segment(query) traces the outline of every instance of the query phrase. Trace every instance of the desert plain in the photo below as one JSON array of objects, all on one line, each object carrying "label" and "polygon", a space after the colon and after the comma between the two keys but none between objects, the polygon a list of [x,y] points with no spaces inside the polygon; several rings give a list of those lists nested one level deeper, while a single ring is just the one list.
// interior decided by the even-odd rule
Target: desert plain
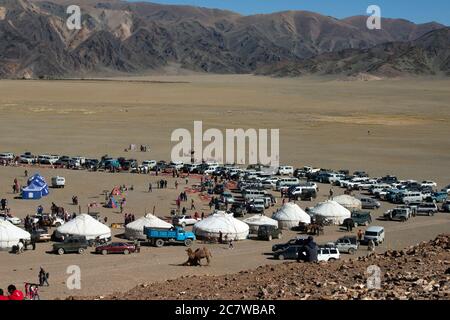
[{"label": "desert plain", "polygon": [[[170,153],[174,144],[170,139],[172,131],[178,128],[193,130],[193,121],[203,121],[204,128],[232,129],[263,128],[280,130],[280,162],[298,167],[306,165],[334,169],[365,170],[372,176],[395,175],[402,179],[434,180],[440,188],[450,183],[450,79],[418,78],[369,81],[346,81],[328,78],[274,78],[245,75],[197,75],[155,76],[84,80],[34,81],[0,80],[0,152],[71,155],[101,158],[105,154],[143,160],[170,160]],[[22,287],[23,282],[36,282],[40,265],[50,272],[50,287],[41,288],[41,298],[62,298],[72,295],[104,295],[117,291],[124,291],[144,282],[149,283],[191,274],[221,274],[232,273],[266,264],[280,263],[266,254],[271,251],[271,243],[253,240],[236,243],[235,249],[229,251],[226,245],[209,245],[213,255],[213,263],[208,267],[180,267],[186,258],[183,246],[156,248],[143,246],[140,254],[97,256],[90,253],[59,256],[47,253],[52,244],[38,244],[37,250],[18,255],[0,252],[0,287],[5,288],[12,282]],[[167,217],[180,190],[174,189],[174,179],[168,177],[170,189],[147,192],[149,182],[156,182],[160,177],[139,174],[94,172],[43,168],[27,168],[30,174],[38,171],[49,181],[52,176],[61,175],[66,178],[67,188],[52,191],[49,196],[39,201],[26,201],[14,198],[11,186],[14,178],[25,184],[24,167],[0,167],[0,196],[8,199],[13,214],[21,218],[33,213],[41,203],[48,212],[52,201],[72,212],[77,212],[78,208],[71,206],[71,196],[77,195],[83,208],[89,203],[104,201],[103,191],[118,185],[134,186],[134,191],[127,192],[127,206],[125,210],[139,217],[153,209],[158,216]],[[405,223],[377,221],[372,224],[385,225],[387,233],[386,242],[376,250],[406,247],[450,231],[450,214],[440,213],[433,217],[417,217]],[[71,265],[81,266],[82,290],[68,290],[66,268]],[[347,234],[338,227],[327,227],[324,235],[317,238],[317,242],[325,243]],[[123,217],[117,209],[98,208],[102,217],[108,217],[108,223],[123,222]],[[320,185],[321,191],[315,202],[298,202],[303,209],[327,198],[329,185]],[[124,152],[130,144],[145,144],[150,146],[150,152]],[[209,207],[198,198],[194,198],[198,211],[210,212]],[[379,216],[392,205],[384,203],[381,208],[373,212],[374,218]],[[296,236],[294,231],[286,231],[283,240]],[[279,198],[278,205],[265,213],[269,216],[281,205]],[[117,228],[113,233],[118,236],[124,231]],[[188,185],[199,182],[192,178]],[[186,182],[179,180],[181,189]]]}]

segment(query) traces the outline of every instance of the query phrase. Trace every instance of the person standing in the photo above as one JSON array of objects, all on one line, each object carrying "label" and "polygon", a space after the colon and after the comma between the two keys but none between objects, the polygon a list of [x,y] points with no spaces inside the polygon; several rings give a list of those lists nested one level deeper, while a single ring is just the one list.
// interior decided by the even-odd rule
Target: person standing
[{"label": "person standing", "polygon": [[17,289],[14,285],[10,285],[9,284],[8,289],[9,297],[8,295],[9,300],[24,300],[24,295],[22,291],[18,290]]},{"label": "person standing", "polygon": [[359,242],[361,242],[363,237],[363,233],[361,229],[359,229],[357,233],[357,238]]},{"label": "person standing", "polygon": [[149,186],[148,192],[150,192],[151,194],[152,190],[152,184],[150,181]]},{"label": "person standing", "polygon": [[178,182],[176,179],[175,184],[175,189],[178,189]]},{"label": "person standing", "polygon": [[196,208],[195,209],[194,199],[191,199],[191,210],[195,210]]}]

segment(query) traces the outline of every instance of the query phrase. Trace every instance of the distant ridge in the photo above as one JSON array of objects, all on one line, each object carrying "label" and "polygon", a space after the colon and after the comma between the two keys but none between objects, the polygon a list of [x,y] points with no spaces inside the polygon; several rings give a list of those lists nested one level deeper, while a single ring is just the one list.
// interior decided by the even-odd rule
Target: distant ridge
[{"label": "distant ridge", "polygon": [[[306,11],[288,11],[262,15],[244,16],[228,11],[187,6],[173,6],[148,3],[132,3],[116,0],[87,0],[77,1],[83,11],[83,28],[79,31],[69,31],[66,27],[66,7],[74,1],[67,0],[0,0],[0,78],[78,77],[111,74],[136,74],[156,70],[161,70],[170,65],[176,65],[183,69],[213,73],[255,73],[281,76],[307,73],[339,73],[348,71],[332,65],[341,55],[348,60],[353,55],[356,65],[350,69],[381,73],[386,72],[395,74],[404,72],[421,74],[448,73],[448,61],[438,62],[446,56],[440,53],[439,58],[424,62],[421,50],[425,50],[427,60],[435,47],[440,50],[448,44],[448,31],[428,42],[426,49],[415,39],[422,39],[431,32],[446,27],[437,23],[417,24],[401,19],[383,19],[383,29],[370,31],[365,27],[365,17],[351,17],[341,20]],[[382,67],[377,64],[370,68],[363,62],[365,54],[375,54],[384,48],[397,52],[389,56],[398,58],[394,64],[385,62]],[[304,64],[316,61],[318,72]],[[399,57],[408,52],[407,62]]]}]

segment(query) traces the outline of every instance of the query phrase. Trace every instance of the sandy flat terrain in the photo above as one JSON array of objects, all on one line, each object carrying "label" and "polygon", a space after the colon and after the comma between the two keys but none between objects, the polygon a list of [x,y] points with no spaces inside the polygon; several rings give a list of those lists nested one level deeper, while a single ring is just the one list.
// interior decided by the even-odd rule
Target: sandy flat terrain
[{"label": "sandy flat terrain", "polygon": [[[137,82],[86,81],[0,81],[0,151],[67,154],[99,157],[106,154],[144,159],[169,159],[172,146],[170,135],[175,128],[193,129],[193,120],[202,120],[205,128],[280,128],[280,162],[298,166],[309,165],[339,169],[366,170],[372,175],[395,174],[401,178],[432,179],[438,182],[440,187],[450,183],[450,81],[421,79],[362,82],[348,82],[325,79],[276,79],[248,76],[136,77]],[[0,287],[5,287],[11,282],[36,281],[39,266],[44,266],[51,274],[51,287],[42,289],[43,297],[50,298],[76,294],[103,294],[128,289],[141,282],[150,282],[191,273],[223,274],[275,262],[263,253],[270,251],[270,243],[249,240],[239,243],[233,251],[217,245],[211,247],[215,259],[210,268],[183,268],[175,265],[185,260],[184,247],[144,248],[140,255],[120,256],[69,255],[61,257],[44,253],[50,245],[40,245],[36,251],[17,256],[0,251]],[[13,199],[10,186],[15,176],[24,183],[23,168],[0,167],[0,194],[8,199],[14,214],[23,218],[41,203],[48,209],[52,201],[72,211],[78,210],[69,204],[73,194],[77,194],[83,207],[89,203],[103,201],[102,191],[118,184],[135,185],[135,190],[127,193],[128,210],[139,216],[155,207],[158,215],[167,216],[179,190],[155,190],[150,194],[146,192],[148,183],[158,178],[141,175],[100,173],[47,169],[38,170],[48,179],[57,174],[65,176],[69,186],[63,190],[52,190],[51,195],[42,201],[29,202]],[[441,213],[434,217],[419,217],[405,224],[379,221],[375,223],[386,226],[388,237],[384,248],[401,248],[450,230],[450,215]],[[80,265],[82,272],[82,290],[75,292],[65,289],[66,267],[73,264]],[[150,153],[123,152],[130,143],[151,145]],[[116,210],[100,208],[101,216],[108,216],[109,222],[122,222],[122,217]],[[343,234],[337,227],[330,227],[318,242],[327,242]],[[323,186],[318,201],[325,199],[329,186]],[[380,215],[389,206],[385,204],[374,216]],[[200,198],[195,198],[197,209],[201,207]],[[168,81],[172,84],[141,81]],[[204,203],[200,210],[210,211]],[[289,231],[284,238],[296,235]],[[173,188],[173,179],[169,178],[169,186]],[[301,202],[302,207],[313,205]]]}]

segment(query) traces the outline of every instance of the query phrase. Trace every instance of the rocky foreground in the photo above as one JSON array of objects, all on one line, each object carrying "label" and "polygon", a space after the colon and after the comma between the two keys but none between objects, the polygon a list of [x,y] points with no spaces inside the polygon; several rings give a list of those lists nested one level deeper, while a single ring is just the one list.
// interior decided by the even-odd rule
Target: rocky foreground
[{"label": "rocky foreground", "polygon": [[[267,300],[278,299],[293,300],[322,299],[338,299],[342,300],[351,299],[441,299],[449,300],[450,296],[449,284],[450,276],[450,235],[441,235],[434,240],[416,245],[400,251],[390,251],[380,254],[372,254],[352,260],[329,263],[310,264],[293,262],[274,266],[263,266],[254,270],[244,271],[237,274],[221,276],[189,276],[154,284],[141,284],[128,292],[106,296],[83,298],[84,299],[135,300],[174,299],[228,299],[232,300],[245,299],[258,299]],[[376,272],[367,272],[369,266],[379,266],[381,273],[381,289],[367,289],[368,278],[372,275],[372,280]],[[72,297],[68,299],[80,299]]]}]

